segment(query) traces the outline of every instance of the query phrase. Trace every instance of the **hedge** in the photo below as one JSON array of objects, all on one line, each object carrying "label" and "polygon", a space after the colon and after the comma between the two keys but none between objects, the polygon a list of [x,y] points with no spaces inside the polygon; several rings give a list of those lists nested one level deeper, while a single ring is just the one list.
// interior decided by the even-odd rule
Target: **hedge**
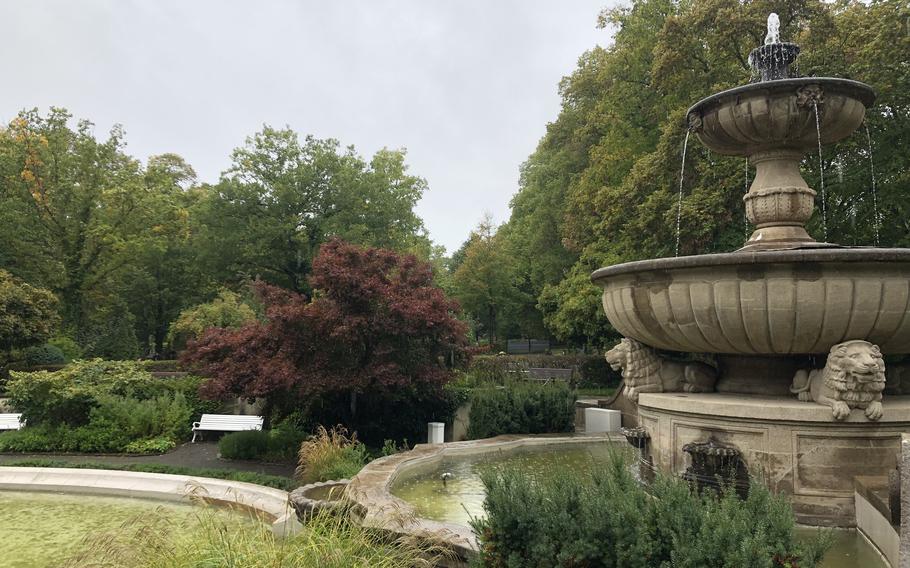
[{"label": "hedge", "polygon": [[475,389],[472,394],[467,435],[469,439],[487,438],[503,434],[519,433],[530,434],[572,432],[574,428],[576,394],[564,383],[558,382],[549,384],[527,383],[516,383],[507,388],[503,387],[491,387]]}]

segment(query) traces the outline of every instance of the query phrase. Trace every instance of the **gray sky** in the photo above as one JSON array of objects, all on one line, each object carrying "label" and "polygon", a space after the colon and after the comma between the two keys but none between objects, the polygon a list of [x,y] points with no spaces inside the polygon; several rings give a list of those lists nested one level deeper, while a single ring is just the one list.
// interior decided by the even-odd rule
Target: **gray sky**
[{"label": "gray sky", "polygon": [[186,158],[204,181],[215,181],[228,164],[230,151],[265,123],[351,144],[366,158],[381,147],[407,148],[412,173],[427,178],[430,189],[417,207],[435,241],[453,252],[487,211],[500,223],[508,218],[508,201],[518,188],[518,170],[559,111],[558,80],[573,70],[584,50],[609,43],[609,31],[596,29],[596,15],[610,0],[393,0],[251,1],[132,0],[86,1],[0,0],[0,77],[0,117],[5,123],[23,108],[61,106],[96,123],[99,137],[116,122],[125,125],[129,152],[140,158],[171,151]]}]

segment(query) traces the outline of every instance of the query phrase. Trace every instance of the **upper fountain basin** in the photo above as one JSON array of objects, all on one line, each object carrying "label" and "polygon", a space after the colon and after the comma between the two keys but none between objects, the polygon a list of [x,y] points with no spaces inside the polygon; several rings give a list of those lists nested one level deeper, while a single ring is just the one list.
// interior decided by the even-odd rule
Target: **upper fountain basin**
[{"label": "upper fountain basin", "polygon": [[661,349],[686,352],[769,355],[826,353],[833,345],[852,339],[864,339],[879,345],[886,354],[910,353],[910,249],[840,248],[727,253],[638,261],[602,268],[593,273],[592,280],[603,288],[602,304],[612,326],[624,336]]},{"label": "upper fountain basin", "polygon": [[818,105],[821,144],[832,143],[851,135],[863,122],[865,111],[875,100],[875,92],[870,86],[856,81],[834,78],[805,77],[761,82],[738,87],[712,95],[693,105],[687,112],[688,126],[709,149],[725,155],[748,156],[764,151],[789,148],[807,151],[818,146],[814,102]]}]

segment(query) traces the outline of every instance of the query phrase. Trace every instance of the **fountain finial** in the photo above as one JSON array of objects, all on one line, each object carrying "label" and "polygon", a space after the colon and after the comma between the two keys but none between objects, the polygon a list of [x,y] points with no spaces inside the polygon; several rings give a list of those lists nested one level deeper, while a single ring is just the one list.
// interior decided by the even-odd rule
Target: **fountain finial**
[{"label": "fountain finial", "polygon": [[794,62],[799,52],[799,46],[789,42],[780,42],[780,20],[778,14],[771,12],[767,20],[767,33],[764,44],[752,50],[749,56],[749,63],[756,72],[760,81],[769,81],[792,78],[788,65]]},{"label": "fountain finial", "polygon": [[780,43],[780,21],[777,13],[773,12],[769,14],[767,21],[767,33],[764,42],[765,45]]}]

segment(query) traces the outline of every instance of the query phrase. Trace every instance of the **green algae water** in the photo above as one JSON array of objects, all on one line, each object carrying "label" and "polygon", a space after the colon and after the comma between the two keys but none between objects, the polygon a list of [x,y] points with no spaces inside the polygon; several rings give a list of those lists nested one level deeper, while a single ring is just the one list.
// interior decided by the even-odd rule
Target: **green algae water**
[{"label": "green algae water", "polygon": [[[419,470],[396,481],[391,489],[393,494],[414,506],[419,516],[440,521],[466,525],[472,517],[482,516],[485,492],[481,477],[485,472],[500,469],[518,469],[528,475],[540,478],[558,476],[567,471],[584,474],[593,471],[598,465],[607,463],[611,452],[615,452],[619,449],[611,443],[580,443],[530,447],[472,456],[446,457],[431,469]],[[443,483],[443,474],[452,474],[447,480]]]},{"label": "green algae water", "polygon": [[[855,530],[834,530],[834,541],[832,546],[828,551],[820,564],[820,568],[884,568],[888,566],[876,549],[866,541],[866,539]],[[797,537],[810,538],[815,535],[818,529],[806,528],[798,528],[796,531]]]},{"label": "green algae water", "polygon": [[[122,529],[143,518],[154,517],[155,521],[190,530],[198,523],[200,508],[193,505],[123,497],[8,491],[0,491],[0,541],[2,548],[0,563],[4,568],[58,568],[65,564],[65,560],[80,550],[85,538]],[[234,516],[224,511],[218,515]]]}]

